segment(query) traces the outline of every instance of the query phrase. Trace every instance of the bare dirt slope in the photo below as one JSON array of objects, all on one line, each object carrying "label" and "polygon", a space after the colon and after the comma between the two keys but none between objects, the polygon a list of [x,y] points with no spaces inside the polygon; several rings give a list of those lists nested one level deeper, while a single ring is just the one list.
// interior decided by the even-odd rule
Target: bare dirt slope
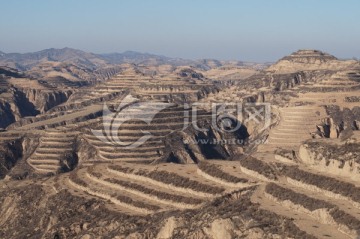
[{"label": "bare dirt slope", "polygon": [[[77,75],[74,66],[43,61],[24,73],[6,67],[0,79],[0,113],[4,114],[0,141],[0,238],[259,238],[357,238],[360,234],[359,132],[360,126],[360,67],[357,61],[343,61],[321,51],[301,50],[286,57],[265,70],[256,65],[227,64],[213,60],[202,61],[194,67],[170,65],[162,58],[151,57],[142,65],[131,63],[111,66],[119,70],[105,73],[97,68],[93,69],[92,77],[100,72],[105,78],[90,81],[86,75]],[[245,113],[224,123],[227,128],[240,121],[242,126],[234,132],[220,131],[213,123],[211,103],[240,103],[244,105],[268,105],[271,110],[269,122],[265,123],[262,108],[246,108]],[[106,121],[108,115],[113,116],[120,102],[140,107],[126,111],[130,118],[124,122],[118,116]],[[151,105],[144,102],[170,105],[158,112],[151,122],[145,122],[151,111]],[[125,147],[118,144],[131,145],[146,133],[153,136],[136,147]],[[92,59],[89,64],[105,66],[94,56],[80,55]],[[112,61],[121,60],[121,55],[106,56]],[[37,80],[35,74],[51,80],[45,81]],[[259,113],[251,120],[247,120],[255,111]],[[189,127],[184,128],[184,122],[189,122]],[[105,115],[104,107],[109,110]]]}]

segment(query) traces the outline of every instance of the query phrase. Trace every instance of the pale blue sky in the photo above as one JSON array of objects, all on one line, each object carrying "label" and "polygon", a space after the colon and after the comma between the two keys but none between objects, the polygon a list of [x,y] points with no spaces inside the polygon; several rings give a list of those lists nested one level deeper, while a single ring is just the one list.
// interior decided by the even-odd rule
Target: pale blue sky
[{"label": "pale blue sky", "polygon": [[250,0],[246,1],[238,0],[113,0],[0,0],[0,51],[9,52],[30,52],[52,47],[57,48],[69,47],[97,53],[119,52],[130,50],[160,54],[172,57],[233,59],[255,61],[273,61],[300,48],[313,48],[323,50],[342,58],[360,57],[360,0]]}]

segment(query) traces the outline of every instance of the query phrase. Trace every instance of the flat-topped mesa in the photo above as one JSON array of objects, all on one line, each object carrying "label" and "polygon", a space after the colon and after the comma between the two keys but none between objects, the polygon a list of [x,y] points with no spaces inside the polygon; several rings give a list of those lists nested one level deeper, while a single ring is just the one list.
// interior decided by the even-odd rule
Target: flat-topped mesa
[{"label": "flat-topped mesa", "polygon": [[281,59],[280,61],[285,61],[283,60],[299,63],[314,64],[318,64],[328,62],[334,60],[338,60],[337,58],[327,53],[317,50],[313,50],[303,49],[293,53],[292,54]]},{"label": "flat-topped mesa", "polygon": [[351,69],[358,67],[359,63],[353,60],[340,60],[333,56],[329,54],[316,50],[300,50],[295,52],[288,56],[284,57],[274,64],[267,68],[266,72],[285,73],[292,73],[302,71],[331,71]]}]

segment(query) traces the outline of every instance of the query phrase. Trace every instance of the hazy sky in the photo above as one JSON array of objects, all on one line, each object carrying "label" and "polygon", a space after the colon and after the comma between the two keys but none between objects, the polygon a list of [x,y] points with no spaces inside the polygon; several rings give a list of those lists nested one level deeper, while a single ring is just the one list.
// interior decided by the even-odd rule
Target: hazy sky
[{"label": "hazy sky", "polygon": [[323,50],[342,58],[360,57],[360,0],[354,0],[239,0],[76,0],[0,0],[0,51],[9,52],[29,52],[49,48],[58,48],[69,47],[97,53],[119,52],[130,50],[160,54],[172,57],[234,59],[256,61],[273,61],[298,49],[305,48],[313,48]]}]

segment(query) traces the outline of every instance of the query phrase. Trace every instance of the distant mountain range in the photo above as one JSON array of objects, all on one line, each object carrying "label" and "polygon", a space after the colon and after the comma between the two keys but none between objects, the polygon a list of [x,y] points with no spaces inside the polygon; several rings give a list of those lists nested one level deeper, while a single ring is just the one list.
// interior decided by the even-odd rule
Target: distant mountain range
[{"label": "distant mountain range", "polygon": [[34,66],[41,63],[49,61],[60,62],[66,62],[75,64],[79,65],[83,65],[94,68],[98,66],[107,64],[107,62],[97,55],[79,50],[69,48],[57,49],[53,48],[31,53],[6,53],[0,54],[0,65],[3,65],[23,70],[29,69]]},{"label": "distant mountain range", "polygon": [[97,55],[99,56],[111,63],[118,64],[125,63],[123,62],[132,63],[137,63],[147,61],[150,59],[154,59],[154,60],[162,62],[166,62],[171,60],[171,58],[163,56],[153,54],[145,53],[141,53],[133,51],[125,51],[127,52],[119,53],[99,54]]},{"label": "distant mountain range", "polygon": [[192,60],[177,58],[172,58],[164,56],[146,53],[141,53],[133,51],[128,51],[121,53],[98,54],[90,53],[75,49],[70,48],[56,49],[52,48],[36,52],[30,53],[8,53],[0,52],[0,66],[6,66],[22,70],[27,70],[39,64],[50,61],[55,62],[65,62],[94,69],[109,64],[117,64],[130,63],[142,65],[156,66],[159,65],[167,64],[175,66],[183,66],[181,65],[193,66],[205,70],[226,65],[243,66],[250,64],[239,61],[222,61],[210,59]]}]

